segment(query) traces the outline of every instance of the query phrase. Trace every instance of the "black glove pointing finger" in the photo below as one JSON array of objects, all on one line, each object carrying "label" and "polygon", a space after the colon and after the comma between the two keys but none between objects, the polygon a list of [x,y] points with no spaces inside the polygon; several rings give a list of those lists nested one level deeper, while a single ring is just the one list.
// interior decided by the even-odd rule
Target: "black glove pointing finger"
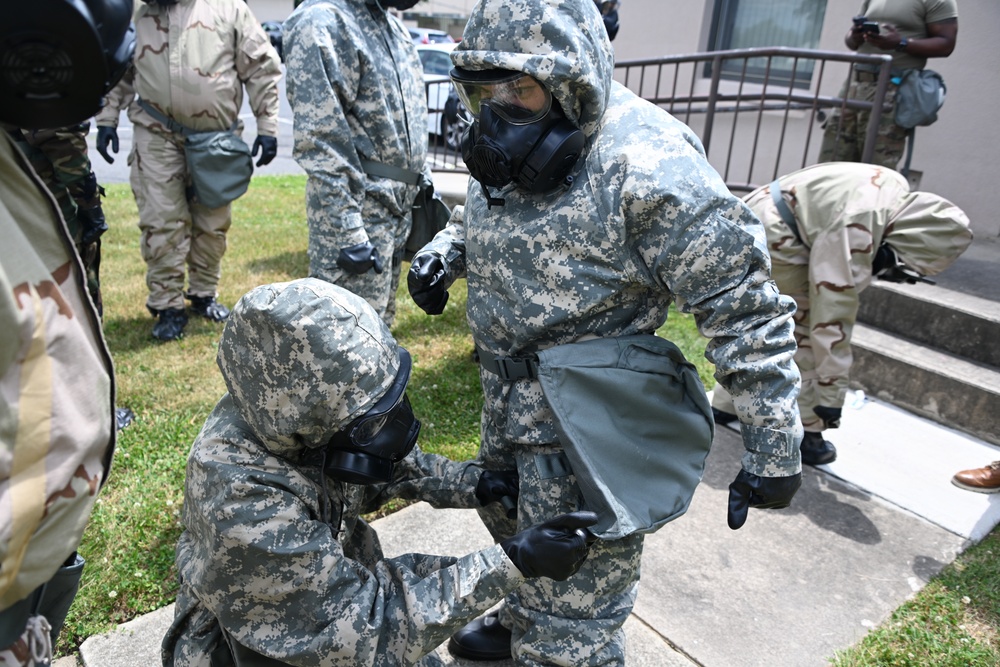
[{"label": "black glove pointing finger", "polygon": [[412,299],[420,308],[430,315],[437,315],[442,313],[449,297],[445,284],[447,269],[444,259],[441,255],[431,252],[423,252],[414,256],[407,278],[407,286]]},{"label": "black glove pointing finger", "polygon": [[728,507],[728,524],[731,529],[736,530],[743,526],[746,521],[749,507],[764,509],[778,509],[788,507],[792,498],[801,485],[801,473],[783,477],[760,477],[742,469],[730,487]]},{"label": "black glove pointing finger", "polygon": [[586,529],[596,524],[599,519],[594,512],[580,511],[562,515],[530,528],[500,542],[501,546],[510,559],[526,578],[546,577],[559,581],[565,580],[577,572],[586,559],[594,536]]}]

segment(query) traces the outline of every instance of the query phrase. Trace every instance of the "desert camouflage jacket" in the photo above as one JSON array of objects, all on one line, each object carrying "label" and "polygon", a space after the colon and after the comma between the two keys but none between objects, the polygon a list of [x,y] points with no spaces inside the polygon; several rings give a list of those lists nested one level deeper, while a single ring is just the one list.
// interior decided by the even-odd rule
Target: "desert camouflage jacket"
[{"label": "desert camouflage jacket", "polygon": [[[249,649],[294,666],[411,665],[525,580],[498,545],[458,558],[412,554],[384,559],[376,533],[362,517],[392,498],[423,500],[439,507],[474,507],[479,470],[469,462],[454,462],[416,449],[395,468],[393,481],[382,485],[352,485],[324,476],[318,455],[333,434],[372,405],[395,375],[399,362],[387,328],[363,300],[337,286],[312,278],[254,290],[236,305],[220,342],[219,364],[230,391],[219,402],[194,443],[188,461],[183,514],[184,532],[176,549],[180,585],[174,621],[162,644],[165,666],[208,666],[211,653],[219,647],[220,628]],[[350,308],[326,308],[330,295]]]},{"label": "desert camouflage jacket", "polygon": [[88,295],[83,269],[54,199],[4,132],[0,131],[0,294],[0,476],[0,611],[8,608],[47,581],[77,548],[100,487],[109,472],[115,441],[113,368],[96,311]]},{"label": "desert camouflage jacket", "polygon": [[162,125],[131,101],[137,95],[177,122],[196,130],[215,131],[231,128],[242,106],[245,85],[259,135],[277,136],[278,127],[280,60],[270,41],[244,0],[179,0],[176,4],[164,7],[154,2],[137,1],[135,15],[136,49],[133,63],[121,81],[108,96],[106,105],[96,116],[96,125],[116,127],[121,109],[127,108],[132,122],[138,125],[162,129]]},{"label": "desert camouflage jacket", "polygon": [[[792,359],[795,348],[792,332],[793,301],[780,295],[769,275],[770,266],[760,223],[707,162],[700,141],[685,125],[612,80],[613,58],[603,25],[577,1],[491,3],[492,12],[473,13],[464,39],[452,55],[454,64],[471,69],[493,67],[525,72],[545,83],[568,117],[587,137],[584,151],[565,187],[536,196],[511,186],[493,193],[506,204],[489,208],[479,183],[470,181],[466,208],[455,211],[450,226],[431,243],[431,249],[464,253],[468,283],[468,317],[476,343],[489,353],[517,356],[594,336],[604,337],[653,332],[664,323],[672,301],[681,311],[693,314],[702,333],[711,339],[705,355],[716,365],[716,377],[735,397],[747,452],[742,463],[747,471],[764,476],[785,476],[799,472],[797,391],[799,376]],[[489,415],[516,443],[553,442],[557,435],[537,381],[522,379],[505,388],[497,377],[483,371],[482,378]]]},{"label": "desert camouflage jacket", "polygon": [[308,175],[307,208],[311,229],[324,229],[338,240],[328,245],[336,249],[368,240],[363,227],[408,216],[418,188],[400,181],[367,175],[361,161],[371,161],[423,174],[427,152],[427,104],[421,64],[406,28],[371,0],[306,0],[284,23],[283,47],[286,55],[288,98],[294,114],[294,156]]},{"label": "desert camouflage jacket", "polygon": [[781,177],[779,181],[800,235],[798,239],[776,210],[767,185],[747,195],[745,200],[763,222],[773,264],[808,265],[808,294],[795,294],[795,298],[806,298],[809,321],[801,324],[808,328],[818,381],[818,404],[833,407],[842,407],[848,385],[852,356],[850,343],[859,305],[859,294],[871,284],[874,255],[881,243],[887,242],[907,265],[925,275],[935,275],[949,266],[970,244],[972,237],[966,213],[949,201],[933,193],[911,192],[905,178],[894,170],[864,163],[838,162],[814,165]]}]

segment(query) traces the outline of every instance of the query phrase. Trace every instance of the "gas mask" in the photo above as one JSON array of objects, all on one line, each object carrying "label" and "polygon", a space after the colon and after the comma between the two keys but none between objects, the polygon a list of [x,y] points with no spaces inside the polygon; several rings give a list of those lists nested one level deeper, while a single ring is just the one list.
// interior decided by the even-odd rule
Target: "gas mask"
[{"label": "gas mask", "polygon": [[94,116],[102,106],[104,95],[118,82],[131,60],[135,43],[134,29],[131,24],[133,0],[36,0],[7,3],[5,20],[0,28],[0,99],[5,100],[0,110],[0,120],[28,129],[65,127]]},{"label": "gas mask", "polygon": [[890,282],[915,284],[920,281],[929,284],[935,284],[935,282],[926,278],[915,270],[907,266],[901,261],[896,253],[888,243],[883,242],[877,250],[873,262],[872,273],[879,279]]},{"label": "gas mask", "polygon": [[568,181],[569,173],[579,158],[585,142],[584,134],[567,120],[558,104],[547,89],[533,77],[522,73],[503,70],[474,71],[456,68],[450,73],[459,97],[474,119],[462,138],[462,155],[471,176],[482,185],[489,207],[504,201],[491,196],[487,187],[501,188],[511,183],[531,193],[547,192]]},{"label": "gas mask", "polygon": [[400,366],[394,382],[382,397],[366,412],[349,423],[332,437],[327,447],[325,463],[325,473],[338,480],[354,484],[372,484],[388,482],[392,477],[394,465],[405,457],[414,447],[420,428],[420,422],[416,420],[405,392],[413,363],[408,352],[400,346],[399,351]]}]

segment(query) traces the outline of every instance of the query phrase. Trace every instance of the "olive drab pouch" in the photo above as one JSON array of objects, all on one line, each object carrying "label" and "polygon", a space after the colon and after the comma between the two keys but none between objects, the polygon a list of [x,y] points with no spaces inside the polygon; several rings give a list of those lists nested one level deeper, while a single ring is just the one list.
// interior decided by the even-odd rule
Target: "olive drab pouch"
[{"label": "olive drab pouch", "polygon": [[597,513],[600,521],[590,531],[603,539],[616,539],[632,533],[650,533],[685,513],[700,480],[715,431],[709,400],[696,370],[673,343],[653,335],[636,335],[615,338],[595,339],[559,346],[538,352],[537,375],[555,418],[556,426],[568,460],[582,492],[586,508]]},{"label": "olive drab pouch", "polygon": [[140,98],[136,98],[137,104],[148,114],[171,131],[184,137],[185,158],[195,195],[200,203],[210,208],[219,208],[229,204],[247,191],[253,171],[253,165],[251,149],[236,132],[240,120],[234,121],[233,126],[226,130],[200,131],[189,128],[162,113]]},{"label": "olive drab pouch", "polygon": [[436,193],[432,182],[422,179],[419,190],[412,208],[412,223],[411,230],[406,242],[404,258],[408,261],[412,260],[412,256],[433,240],[434,236],[440,231],[446,227],[451,215],[451,211],[441,197]]},{"label": "olive drab pouch", "polygon": [[937,120],[937,113],[944,104],[946,93],[946,87],[940,74],[931,70],[910,69],[905,71],[896,91],[894,119],[897,125],[907,129],[930,125]]},{"label": "olive drab pouch", "polygon": [[185,135],[185,153],[188,169],[198,201],[209,208],[218,208],[226,205],[243,195],[247,191],[253,171],[251,151],[248,145],[232,130],[211,132],[198,132]]}]

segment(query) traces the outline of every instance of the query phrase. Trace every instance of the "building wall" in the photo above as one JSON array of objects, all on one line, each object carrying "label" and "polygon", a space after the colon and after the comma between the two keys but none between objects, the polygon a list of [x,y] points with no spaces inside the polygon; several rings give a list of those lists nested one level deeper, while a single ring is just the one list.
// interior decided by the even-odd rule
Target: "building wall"
[{"label": "building wall", "polygon": [[[984,194],[995,187],[994,165],[1000,163],[993,148],[1000,145],[1000,123],[992,123],[992,115],[1000,106],[1000,79],[995,72],[997,62],[995,34],[1000,23],[1000,3],[995,0],[959,0],[960,27],[956,51],[948,59],[933,59],[929,66],[942,74],[948,86],[947,103],[933,126],[917,129],[912,169],[921,172],[920,188],[947,197],[963,208],[970,216],[974,230],[979,237],[1000,237],[1000,219]],[[617,60],[622,60],[700,52],[707,49],[714,0],[623,0],[620,12],[621,29],[614,43]],[[844,51],[843,38],[862,0],[828,0],[819,49]],[[427,15],[466,16],[476,0],[425,0],[412,10]],[[247,0],[260,20],[282,20],[292,9],[292,0]]]}]

